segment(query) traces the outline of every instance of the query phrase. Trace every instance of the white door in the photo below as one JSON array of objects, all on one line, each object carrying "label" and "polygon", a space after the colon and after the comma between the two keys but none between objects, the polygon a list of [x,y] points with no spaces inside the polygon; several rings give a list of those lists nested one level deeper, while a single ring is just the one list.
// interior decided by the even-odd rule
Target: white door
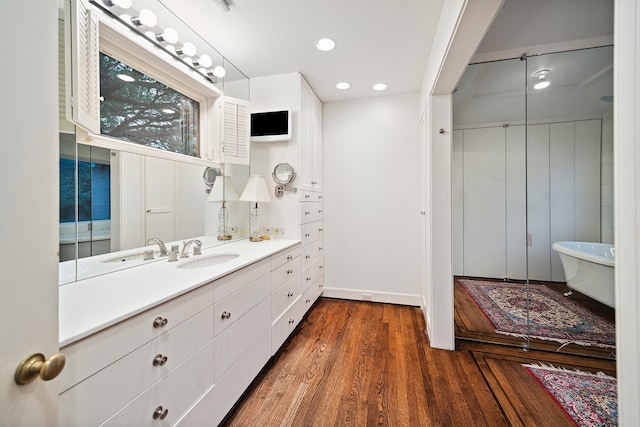
[{"label": "white door", "polygon": [[[0,16],[0,32],[5,40],[13,39],[20,33],[20,49],[8,49],[3,55],[3,76],[0,80],[0,90],[5,101],[0,104],[1,153],[0,158],[0,235],[4,244],[0,254],[0,270],[3,274],[0,289],[0,424],[8,426],[56,426],[58,399],[56,380],[46,382],[39,379],[27,385],[17,385],[13,379],[16,368],[21,361],[33,353],[43,353],[47,358],[58,351],[58,230],[58,135],[57,2],[48,1],[28,2],[13,2],[3,1]],[[19,17],[29,16],[30,31],[25,31],[24,22]]]}]

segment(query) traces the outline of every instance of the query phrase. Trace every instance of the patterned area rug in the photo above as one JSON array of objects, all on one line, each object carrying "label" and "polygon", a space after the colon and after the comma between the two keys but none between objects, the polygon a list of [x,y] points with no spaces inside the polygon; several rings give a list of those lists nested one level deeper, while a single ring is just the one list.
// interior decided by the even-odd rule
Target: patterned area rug
[{"label": "patterned area rug", "polygon": [[[476,303],[494,327],[498,333],[524,337],[528,335],[534,338],[557,341],[564,344],[573,342],[582,345],[596,345],[602,347],[615,348],[615,328],[614,324],[594,314],[570,300],[565,298],[543,285],[529,285],[528,300],[524,284],[463,279],[457,280]],[[527,318],[527,307],[530,311]]]},{"label": "patterned area rug", "polygon": [[578,426],[617,426],[618,422],[617,400],[616,379],[601,373],[595,374],[577,371],[570,371],[552,367],[533,365],[523,365],[546,390]]}]

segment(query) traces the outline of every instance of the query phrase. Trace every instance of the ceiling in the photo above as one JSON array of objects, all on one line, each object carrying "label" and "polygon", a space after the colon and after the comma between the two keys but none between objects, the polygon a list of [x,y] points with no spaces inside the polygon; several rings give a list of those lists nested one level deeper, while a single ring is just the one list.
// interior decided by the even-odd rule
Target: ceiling
[{"label": "ceiling", "polygon": [[[444,0],[228,0],[231,10],[225,11],[217,0],[159,0],[250,78],[300,71],[323,102],[415,92],[420,90],[430,49]],[[479,53],[493,52],[578,39],[587,39],[612,34],[613,20],[613,0],[506,0],[479,49]],[[334,38],[338,46],[331,52],[321,52],[315,48],[315,42],[322,37]],[[379,82],[387,83],[388,89],[381,92],[372,91],[372,85]],[[337,90],[335,84],[346,80],[353,86],[347,90]]]}]

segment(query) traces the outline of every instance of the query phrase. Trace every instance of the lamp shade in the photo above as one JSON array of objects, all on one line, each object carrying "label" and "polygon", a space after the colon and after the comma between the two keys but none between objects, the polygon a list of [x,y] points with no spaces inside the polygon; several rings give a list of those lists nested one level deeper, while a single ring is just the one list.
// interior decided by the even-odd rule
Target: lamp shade
[{"label": "lamp shade", "polygon": [[216,179],[207,199],[208,202],[218,202],[233,201],[238,200],[238,196],[236,191],[231,181],[231,177],[227,176],[218,176]]},{"label": "lamp shade", "polygon": [[271,200],[264,178],[260,176],[256,175],[252,175],[249,179],[246,185],[244,190],[241,195],[239,200],[243,201],[256,202],[270,202]]}]

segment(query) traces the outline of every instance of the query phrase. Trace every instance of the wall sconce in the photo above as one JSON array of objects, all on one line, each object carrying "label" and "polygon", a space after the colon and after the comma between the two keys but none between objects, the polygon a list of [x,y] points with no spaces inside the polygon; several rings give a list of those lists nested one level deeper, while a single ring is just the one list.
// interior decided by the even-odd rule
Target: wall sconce
[{"label": "wall sconce", "polygon": [[277,184],[274,191],[276,197],[282,197],[285,191],[297,192],[297,188],[287,188],[287,185],[293,182],[296,177],[296,173],[292,166],[288,163],[278,163],[275,167],[272,173],[272,178]]},{"label": "wall sconce", "polygon": [[271,200],[264,178],[257,175],[251,175],[239,200],[252,202],[256,204],[251,209],[251,235],[249,240],[253,242],[258,242],[264,240],[260,232],[259,215],[259,211],[258,202],[270,202]]},{"label": "wall sconce", "polygon": [[208,202],[223,202],[218,214],[219,223],[217,240],[231,240],[234,236],[228,231],[229,217],[225,202],[238,200],[238,196],[229,176],[218,176],[213,185],[207,199]]}]

